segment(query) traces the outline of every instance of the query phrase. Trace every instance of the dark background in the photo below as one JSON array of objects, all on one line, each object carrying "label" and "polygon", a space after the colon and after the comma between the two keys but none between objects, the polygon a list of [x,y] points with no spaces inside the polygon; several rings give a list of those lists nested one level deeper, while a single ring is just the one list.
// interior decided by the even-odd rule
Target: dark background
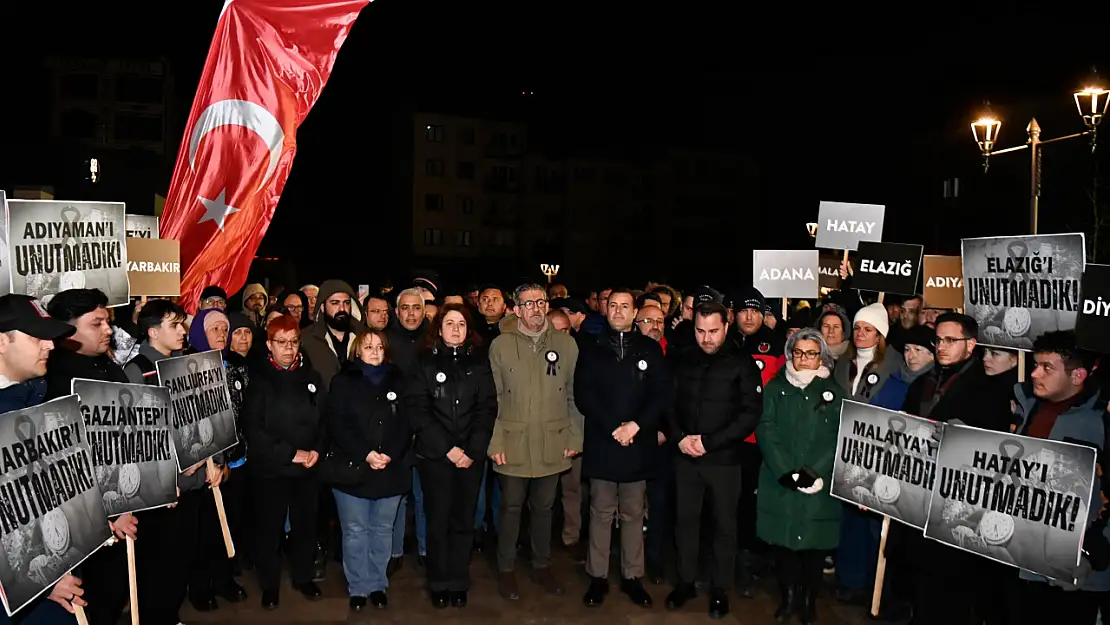
[{"label": "dark background", "polygon": [[[667,255],[626,246],[613,250],[637,269],[611,278],[638,284],[660,274],[682,284],[713,280],[744,284],[750,274],[750,248],[808,248],[803,223],[815,219],[820,199],[887,205],[885,240],[924,244],[926,253],[959,253],[959,238],[1028,232],[1029,152],[997,156],[985,177],[969,126],[987,99],[1003,122],[1001,148],[1023,143],[1027,120],[1035,114],[1047,138],[1084,130],[1071,95],[1107,56],[1097,35],[1106,14],[1099,7],[1032,12],[1001,4],[915,12],[793,7],[776,14],[740,3],[707,3],[694,12],[682,4],[543,2],[516,3],[377,0],[363,11],[341,52],[324,94],[298,133],[298,155],[274,221],[258,255],[282,259],[274,265],[255,264],[252,279],[266,275],[280,282],[318,282],[326,277],[397,276],[408,269],[404,237],[389,236],[407,216],[389,207],[391,132],[399,113],[418,109],[519,117],[529,120],[545,149],[623,153],[666,147],[702,146],[743,153],[759,162],[758,199],[731,246],[707,245],[699,275],[667,276]],[[108,197],[77,197],[109,193],[107,183],[94,191],[81,183],[83,152],[61,141],[45,140],[49,100],[41,57],[50,54],[165,56],[174,74],[178,99],[175,137],[180,137],[222,2],[207,0],[179,4],[125,2],[4,8],[11,21],[6,43],[6,123],[0,127],[0,184],[55,184],[58,199],[113,199],[149,205],[153,192],[165,193],[175,157],[122,159],[109,173],[118,179],[123,168],[130,179]],[[1093,224],[1091,194],[1109,144],[1093,158],[1085,139],[1045,147],[1041,232],[1086,231],[1090,250]],[[507,279],[522,275],[537,259],[522,259],[518,266],[496,270]],[[944,198],[944,182],[960,180],[959,198]]]}]

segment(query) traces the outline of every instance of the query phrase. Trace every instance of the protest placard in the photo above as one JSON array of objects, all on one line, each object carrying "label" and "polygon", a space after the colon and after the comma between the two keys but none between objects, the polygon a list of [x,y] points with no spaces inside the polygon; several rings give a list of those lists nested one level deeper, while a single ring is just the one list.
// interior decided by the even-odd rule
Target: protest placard
[{"label": "protest placard", "polygon": [[885,216],[885,205],[860,204],[822,201],[819,207],[818,229],[816,235],[815,246],[819,248],[848,250],[855,251],[860,241],[881,241]]},{"label": "protest placard", "polygon": [[1083,233],[962,239],[962,261],[965,312],[979,322],[979,344],[996,347],[1031,350],[1033,340],[1045,332],[1074,329],[1080,306],[1080,286],[1085,263],[1085,243]]},{"label": "protest placard", "polygon": [[840,256],[828,253],[822,252],[819,255],[819,287],[831,290],[839,290],[841,285],[842,280],[840,276],[839,269],[843,259]]},{"label": "protest placard", "polygon": [[916,294],[919,274],[922,260],[923,246],[914,244],[890,243],[863,241],[858,244],[859,260],[852,285],[856,290],[861,290],[908,295]]},{"label": "protest placard", "polygon": [[1081,290],[1082,303],[1076,326],[1077,342],[1079,347],[1100,353],[1110,353],[1110,265],[1087,264],[1084,271]]},{"label": "protest placard", "polygon": [[124,226],[125,208],[123,203],[95,202],[70,202],[47,200],[8,200],[10,258],[9,267],[12,292],[29,295],[47,302],[59,291],[78,288],[97,288],[108,296],[110,306],[125,305],[130,300],[126,264],[127,257]]},{"label": "protest placard", "polygon": [[874,511],[913,527],[924,528],[935,475],[935,461],[942,425],[930,420],[845,399],[842,405],[840,426],[830,494],[834,497]]},{"label": "protest placard", "polygon": [[84,434],[77,396],[71,395],[36,406],[0,415],[0,547],[4,553],[0,560],[0,597],[9,616],[22,608],[102,546],[111,534]]},{"label": "protest placard", "polygon": [[9,253],[8,211],[6,199],[6,194],[4,190],[0,190],[0,297],[11,292],[11,277],[9,267],[10,260]]},{"label": "protest placard", "polygon": [[819,251],[815,250],[753,250],[753,285],[767,298],[814,298],[819,296]]},{"label": "protest placard", "polygon": [[80,408],[93,465],[102,495],[105,512],[110,516],[164,506],[177,501],[176,484],[178,469],[171,437],[170,400],[168,390],[158,386],[114,383],[78,378],[71,382],[72,392],[79,396]]},{"label": "protest placard", "polygon": [[960,256],[926,255],[923,262],[924,285],[923,290],[924,306],[929,308],[954,309],[963,308],[964,302],[962,264]]},{"label": "protest placard", "polygon": [[226,373],[221,352],[214,350],[205,352],[160,360],[155,363],[160,385],[168,389],[172,406],[172,427],[178,470],[183,471],[238,443],[234,411],[231,402]]},{"label": "protest placard", "polygon": [[131,297],[147,296],[154,297],[176,296],[180,295],[180,242],[175,240],[136,238],[128,238],[127,244],[128,256],[128,275]]},{"label": "protest placard", "polygon": [[125,217],[125,223],[126,237],[130,238],[159,239],[159,217],[150,215],[137,215],[127,214]]},{"label": "protest placard", "polygon": [[937,473],[925,528],[926,537],[966,551],[1052,578],[1072,582],[1080,556],[1094,480],[1096,455],[1093,447],[950,424],[946,428],[936,459]]}]

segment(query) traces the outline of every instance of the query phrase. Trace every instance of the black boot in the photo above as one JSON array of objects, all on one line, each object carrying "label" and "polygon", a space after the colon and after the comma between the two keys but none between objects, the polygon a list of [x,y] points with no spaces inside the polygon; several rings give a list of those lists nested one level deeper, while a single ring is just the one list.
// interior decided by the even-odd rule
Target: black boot
[{"label": "black boot", "polygon": [[817,592],[816,588],[799,587],[796,592],[800,594],[801,600],[801,605],[798,611],[799,619],[803,625],[811,625],[817,621],[817,611],[816,604]]},{"label": "black boot", "polygon": [[797,587],[780,582],[779,584],[780,596],[780,603],[774,615],[776,622],[783,623],[789,621],[794,614],[797,608]]}]

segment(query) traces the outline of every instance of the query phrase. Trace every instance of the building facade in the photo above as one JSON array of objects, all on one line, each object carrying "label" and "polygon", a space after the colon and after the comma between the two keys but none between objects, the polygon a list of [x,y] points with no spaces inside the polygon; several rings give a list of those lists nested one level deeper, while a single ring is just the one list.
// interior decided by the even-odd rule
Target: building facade
[{"label": "building facade", "polygon": [[594,156],[552,158],[530,142],[528,124],[431,113],[416,113],[406,120],[400,134],[398,184],[412,183],[399,197],[411,213],[411,255],[415,263],[472,272],[493,264],[510,277],[539,274],[539,263],[560,264],[559,278],[580,286],[602,279],[641,279],[652,272],[680,279],[688,270],[695,271],[707,249],[720,248],[722,253],[735,252],[737,231],[758,232],[758,171],[752,160],[726,153],[694,150],[665,150],[632,160]]}]

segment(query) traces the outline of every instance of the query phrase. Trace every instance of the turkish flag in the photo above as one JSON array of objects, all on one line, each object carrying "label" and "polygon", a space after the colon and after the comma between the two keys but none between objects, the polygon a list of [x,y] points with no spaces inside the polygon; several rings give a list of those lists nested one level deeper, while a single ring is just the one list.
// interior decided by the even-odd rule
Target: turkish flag
[{"label": "turkish flag", "polygon": [[160,225],[161,238],[179,240],[182,266],[181,302],[188,311],[195,312],[202,288],[218,284],[230,294],[238,291],[245,283],[251,263],[272,220],[295,155],[295,134],[325,86],[340,48],[359,13],[370,0],[227,0],[220,16],[186,127]]}]

